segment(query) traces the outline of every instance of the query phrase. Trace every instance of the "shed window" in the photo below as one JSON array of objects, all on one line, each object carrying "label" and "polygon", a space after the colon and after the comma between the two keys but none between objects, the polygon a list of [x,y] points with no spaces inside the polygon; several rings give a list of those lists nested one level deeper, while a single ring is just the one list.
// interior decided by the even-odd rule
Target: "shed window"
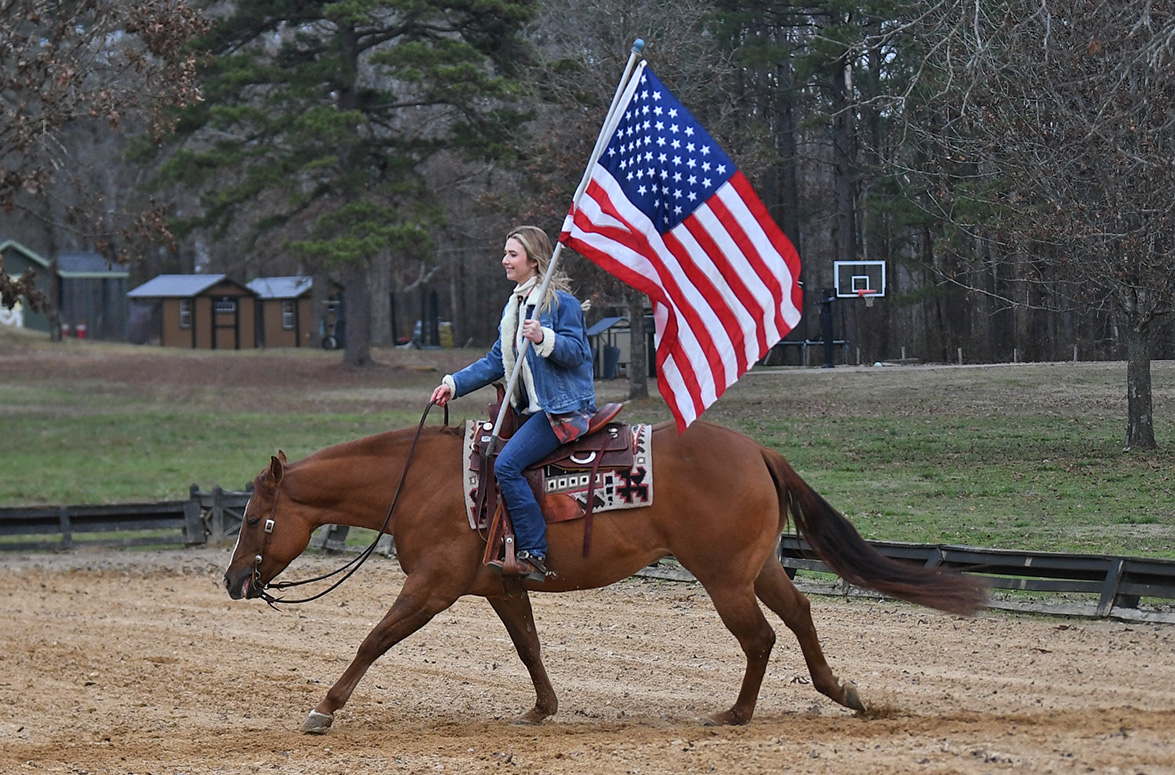
[{"label": "shed window", "polygon": [[179,302],[179,325],[181,329],[191,329],[192,308],[190,299],[181,299]]},{"label": "shed window", "polygon": [[232,298],[222,297],[214,301],[214,312],[217,314],[232,314],[236,312],[237,308],[237,304],[236,300]]},{"label": "shed window", "polygon": [[284,330],[294,330],[294,316],[295,302],[292,300],[283,300],[282,305],[282,326]]}]

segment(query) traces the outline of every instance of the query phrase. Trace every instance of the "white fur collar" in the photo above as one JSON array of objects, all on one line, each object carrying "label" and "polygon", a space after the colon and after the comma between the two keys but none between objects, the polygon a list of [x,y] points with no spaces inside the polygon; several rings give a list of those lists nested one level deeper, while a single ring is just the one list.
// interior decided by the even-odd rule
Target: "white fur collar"
[{"label": "white fur collar", "polygon": [[[504,373],[507,380],[513,372],[516,360],[515,349],[521,345],[519,341],[520,313],[524,314],[525,306],[536,302],[541,289],[535,276],[526,282],[516,287],[503,312],[500,330],[500,341]],[[537,410],[540,406],[534,384],[534,378],[529,364],[524,358],[520,372],[521,388],[527,398],[528,410]],[[521,306],[518,302],[518,297],[525,293],[525,300]]]}]

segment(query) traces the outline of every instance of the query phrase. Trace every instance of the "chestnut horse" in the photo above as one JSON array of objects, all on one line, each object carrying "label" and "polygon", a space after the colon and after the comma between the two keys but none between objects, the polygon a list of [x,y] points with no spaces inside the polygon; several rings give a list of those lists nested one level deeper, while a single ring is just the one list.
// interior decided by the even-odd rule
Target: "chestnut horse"
[{"label": "chestnut horse", "polygon": [[[462,429],[432,425],[422,430],[388,530],[393,535],[398,560],[407,578],[389,611],[363,640],[352,662],[302,724],[304,733],[325,733],[373,661],[465,595],[485,597],[503,622],[535,686],[536,704],[517,721],[534,724],[557,712],[557,698],[540,656],[540,643],[527,591],[559,592],[602,587],[626,578],[658,559],[672,554],[704,586],[725,625],[739,642],[748,663],[734,706],[708,717],[709,724],[744,724],[751,721],[775,636],[758,603],[778,614],[797,637],[815,688],[848,709],[865,710],[857,691],[834,676],[822,652],[805,596],[793,586],[775,550],[790,513],[798,529],[820,558],[850,583],[951,613],[970,614],[984,606],[983,584],[969,576],[890,561],[871,548],[847,520],[810,487],[779,454],[734,431],[699,420],[679,436],[671,423],[653,429],[654,499],[651,507],[595,514],[590,556],[582,557],[584,521],[550,524],[548,564],[558,574],[544,582],[509,583],[483,563],[484,539],[469,526],[462,494]],[[290,464],[280,452],[258,476],[223,583],[232,599],[265,596],[264,588],[306,548],[314,529],[330,523],[381,529],[416,431],[393,431],[330,447]]]}]

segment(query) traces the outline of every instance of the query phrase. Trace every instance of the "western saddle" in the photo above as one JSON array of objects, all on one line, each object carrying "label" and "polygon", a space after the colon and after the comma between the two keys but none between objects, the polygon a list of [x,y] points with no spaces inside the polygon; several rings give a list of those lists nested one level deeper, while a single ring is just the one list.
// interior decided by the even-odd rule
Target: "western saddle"
[{"label": "western saddle", "polygon": [[[613,422],[624,406],[620,403],[607,403],[598,409],[591,419],[587,431],[577,439],[560,447],[548,457],[528,467],[524,473],[541,508],[546,498],[546,473],[551,468],[569,472],[589,472],[587,499],[582,512],[569,518],[583,517],[585,521],[583,555],[587,557],[590,547],[593,506],[593,493],[600,470],[632,468],[633,462],[632,435],[628,424]],[[493,455],[484,454],[492,440],[493,422],[482,422],[475,437],[470,469],[479,472],[475,501],[475,522],[481,524],[484,517],[489,516],[486,548],[482,563],[500,570],[505,577],[524,575],[524,569],[519,565],[515,556],[514,535],[509,515],[501,498],[493,470]],[[509,438],[517,426],[517,414],[511,407],[507,412],[499,436],[503,441]],[[490,417],[496,417],[504,396],[504,387],[495,383],[499,399],[490,405]],[[560,521],[569,517],[554,518],[544,510],[548,522]]]}]

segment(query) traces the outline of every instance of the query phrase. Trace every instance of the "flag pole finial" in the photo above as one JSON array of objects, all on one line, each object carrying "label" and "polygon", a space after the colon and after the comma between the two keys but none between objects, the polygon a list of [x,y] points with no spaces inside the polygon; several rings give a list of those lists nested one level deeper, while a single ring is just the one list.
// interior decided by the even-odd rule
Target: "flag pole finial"
[{"label": "flag pole finial", "polygon": [[640,38],[636,38],[632,47],[632,52],[639,55],[643,53],[643,51],[645,44],[644,40]]}]

